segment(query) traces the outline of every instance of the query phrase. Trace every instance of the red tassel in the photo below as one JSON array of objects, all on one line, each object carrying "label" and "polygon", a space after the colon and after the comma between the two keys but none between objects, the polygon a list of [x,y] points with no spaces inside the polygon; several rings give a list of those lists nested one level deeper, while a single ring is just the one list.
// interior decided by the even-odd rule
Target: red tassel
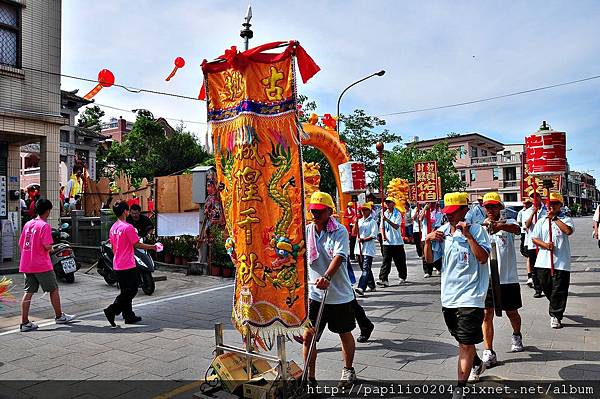
[{"label": "red tassel", "polygon": [[316,73],[320,71],[320,68],[310,56],[303,48],[298,42],[295,50],[297,60],[298,62],[298,66],[303,83],[306,84],[309,79],[313,77]]},{"label": "red tassel", "polygon": [[206,91],[205,82],[203,81],[200,91],[199,96],[198,94],[198,99],[203,101],[206,100]]}]

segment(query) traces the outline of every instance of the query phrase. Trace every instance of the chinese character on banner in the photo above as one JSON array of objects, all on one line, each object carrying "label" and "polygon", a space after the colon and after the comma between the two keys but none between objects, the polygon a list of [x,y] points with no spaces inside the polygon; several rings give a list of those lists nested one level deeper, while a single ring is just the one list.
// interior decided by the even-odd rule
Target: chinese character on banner
[{"label": "chinese character on banner", "polygon": [[417,202],[416,190],[416,186],[415,183],[410,183],[409,186],[409,195],[410,201],[414,203]]},{"label": "chinese character on banner", "polygon": [[439,183],[437,169],[437,161],[429,161],[427,162],[419,162],[415,163],[415,190],[416,200],[419,202],[427,202],[439,200],[440,194]]},{"label": "chinese character on banner", "polygon": [[[525,172],[521,187],[522,187],[521,194],[522,199],[530,197],[534,192],[534,185],[535,187],[535,191],[543,198],[547,198],[548,194],[548,190],[543,186],[543,179],[535,176],[530,175]],[[556,175],[552,176],[553,186],[550,190],[560,192],[562,185],[562,176]]]}]

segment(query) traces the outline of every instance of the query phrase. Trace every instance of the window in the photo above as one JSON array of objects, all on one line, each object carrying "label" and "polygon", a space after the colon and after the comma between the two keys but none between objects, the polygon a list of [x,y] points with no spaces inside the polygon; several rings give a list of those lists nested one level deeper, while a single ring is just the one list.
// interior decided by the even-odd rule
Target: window
[{"label": "window", "polygon": [[471,182],[476,181],[476,170],[471,170],[470,173],[470,180]]},{"label": "window", "polygon": [[466,171],[464,170],[460,170],[460,177],[461,181],[466,182]]},{"label": "window", "polygon": [[462,144],[459,148],[459,157],[460,159],[464,159],[466,154],[465,146],[463,145]]},{"label": "window", "polygon": [[20,67],[20,43],[21,39],[20,20],[20,6],[8,3],[0,2],[0,64],[16,67]]},{"label": "window", "polygon": [[472,145],[470,149],[471,151],[471,158],[476,158],[478,155],[477,148],[473,146]]},{"label": "window", "polygon": [[69,143],[70,141],[70,131],[60,130],[60,142]]},{"label": "window", "polygon": [[487,156],[488,154],[487,150],[483,150],[482,148],[481,153],[482,156]]},{"label": "window", "polygon": [[493,180],[499,180],[500,169],[498,168],[493,168]]},{"label": "window", "polygon": [[517,197],[517,193],[505,193],[504,196],[504,201],[507,202],[514,202],[518,201]]}]

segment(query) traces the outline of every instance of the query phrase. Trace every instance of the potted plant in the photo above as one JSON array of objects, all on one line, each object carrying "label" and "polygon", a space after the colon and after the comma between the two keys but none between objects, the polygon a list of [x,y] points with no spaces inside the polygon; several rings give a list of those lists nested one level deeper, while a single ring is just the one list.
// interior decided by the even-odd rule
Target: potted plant
[{"label": "potted plant", "polygon": [[183,259],[186,255],[188,251],[188,247],[186,241],[180,237],[177,237],[174,242],[173,250],[174,260],[174,264],[177,265],[182,265],[183,263]]},{"label": "potted plant", "polygon": [[163,249],[162,253],[164,254],[164,262],[168,264],[172,264],[174,260],[173,258],[174,242],[174,238],[172,237],[161,237],[160,241],[163,245]]},{"label": "potted plant", "polygon": [[231,277],[233,265],[225,247],[225,243],[223,230],[216,226],[212,226],[210,232],[210,237],[212,242],[211,255],[211,275],[222,275],[225,277]]}]

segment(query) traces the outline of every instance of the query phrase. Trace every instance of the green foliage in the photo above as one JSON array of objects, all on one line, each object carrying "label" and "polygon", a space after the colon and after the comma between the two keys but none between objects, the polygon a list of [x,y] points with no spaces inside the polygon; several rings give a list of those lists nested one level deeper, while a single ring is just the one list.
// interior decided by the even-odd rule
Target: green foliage
[{"label": "green foliage", "polygon": [[224,267],[232,268],[234,267],[230,257],[225,247],[225,243],[224,230],[214,225],[210,227],[210,235],[212,242],[212,262],[216,265]]},{"label": "green foliage", "polygon": [[150,180],[158,176],[163,176],[178,173],[186,169],[205,162],[214,163],[214,159],[208,154],[191,133],[185,131],[183,125],[178,126],[173,135],[167,137],[162,127],[146,112],[140,111],[131,131],[126,136],[122,143],[114,143],[107,152],[105,156],[105,165],[111,166],[103,169],[103,174],[111,177],[116,172],[124,172],[131,177],[133,184],[137,184],[144,178]]},{"label": "green foliage", "polygon": [[393,151],[384,151],[384,183],[386,186],[391,179],[396,178],[408,179],[410,182],[414,182],[414,166],[415,162],[430,161],[437,161],[439,178],[441,178],[442,190],[442,194],[457,191],[462,191],[465,187],[465,183],[461,181],[460,177],[454,165],[454,162],[458,155],[458,149],[453,150],[449,149],[447,141],[445,140],[436,144],[430,150],[421,150],[412,145],[402,147],[398,146],[394,147]]},{"label": "green foliage", "polygon": [[388,147],[402,141],[401,136],[392,133],[387,129],[380,130],[380,128],[386,124],[385,120],[372,116],[367,115],[364,110],[357,109],[350,115],[340,117],[342,121],[341,139],[347,143],[350,158],[354,161],[364,162],[367,172],[379,173],[379,163],[375,144],[380,141]]},{"label": "green foliage", "polygon": [[98,132],[102,131],[101,130],[101,118],[106,114],[98,105],[94,105],[87,108],[82,112],[78,121],[78,126]]}]

